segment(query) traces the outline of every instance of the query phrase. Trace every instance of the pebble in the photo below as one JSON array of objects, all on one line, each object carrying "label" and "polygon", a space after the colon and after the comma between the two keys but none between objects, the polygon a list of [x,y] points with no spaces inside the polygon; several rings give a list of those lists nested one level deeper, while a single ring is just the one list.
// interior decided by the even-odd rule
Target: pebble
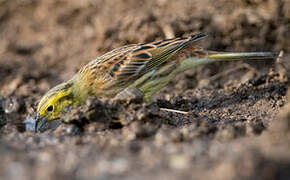
[{"label": "pebble", "polygon": [[27,116],[25,120],[24,121],[26,131],[31,131],[35,132],[36,126],[36,119],[30,116]]},{"label": "pebble", "polygon": [[169,159],[169,166],[173,169],[181,170],[189,167],[190,162],[190,158],[188,156],[181,154],[174,154],[176,155],[172,155]]}]

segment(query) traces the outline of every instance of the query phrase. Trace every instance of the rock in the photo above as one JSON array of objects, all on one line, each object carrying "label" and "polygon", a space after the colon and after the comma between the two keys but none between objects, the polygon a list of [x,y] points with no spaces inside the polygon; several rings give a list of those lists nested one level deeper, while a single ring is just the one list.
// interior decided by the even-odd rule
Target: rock
[{"label": "rock", "polygon": [[169,157],[169,164],[170,168],[180,170],[187,168],[190,164],[190,157],[189,157],[185,155],[179,154],[175,154],[177,155],[173,155]]}]

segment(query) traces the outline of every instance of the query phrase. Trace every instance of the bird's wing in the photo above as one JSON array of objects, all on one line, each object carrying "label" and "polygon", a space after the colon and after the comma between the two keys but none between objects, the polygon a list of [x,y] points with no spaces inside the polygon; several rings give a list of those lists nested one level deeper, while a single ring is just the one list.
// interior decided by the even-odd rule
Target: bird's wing
[{"label": "bird's wing", "polygon": [[137,45],[134,49],[123,54],[123,56],[110,68],[109,73],[112,77],[117,79],[115,80],[120,80],[129,79],[143,75],[147,72],[151,71],[155,68],[158,67],[169,60],[173,56],[178,52],[186,47],[191,43],[207,35],[203,34],[196,34],[186,38],[177,38],[164,40],[150,43],[142,44]]},{"label": "bird's wing", "polygon": [[106,84],[109,88],[113,85],[121,86],[121,84],[126,85],[126,83],[139,77],[167,62],[170,58],[193,42],[198,40],[206,36],[205,34],[201,33],[184,38],[182,37],[176,38],[163,40],[149,43],[129,45],[114,50],[107,53],[86,65],[85,67],[80,70],[80,74],[90,83],[94,82],[93,83],[97,86],[102,86]]}]

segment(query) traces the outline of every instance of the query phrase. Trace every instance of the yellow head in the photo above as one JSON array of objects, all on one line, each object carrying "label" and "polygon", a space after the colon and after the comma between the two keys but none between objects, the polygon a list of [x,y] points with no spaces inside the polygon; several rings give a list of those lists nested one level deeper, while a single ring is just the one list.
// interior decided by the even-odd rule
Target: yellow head
[{"label": "yellow head", "polygon": [[38,105],[37,112],[37,120],[36,129],[37,131],[41,129],[45,124],[50,122],[58,118],[66,107],[73,104],[74,100],[74,96],[72,92],[72,87],[73,83],[69,82],[67,82],[58,85],[47,92],[42,98]]}]

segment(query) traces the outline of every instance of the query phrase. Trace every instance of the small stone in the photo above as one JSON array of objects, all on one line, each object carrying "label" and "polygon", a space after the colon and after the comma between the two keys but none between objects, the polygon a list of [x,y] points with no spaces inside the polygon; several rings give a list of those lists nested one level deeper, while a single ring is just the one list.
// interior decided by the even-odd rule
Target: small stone
[{"label": "small stone", "polygon": [[169,159],[169,166],[173,169],[181,170],[189,167],[190,162],[190,158],[184,155],[180,154],[175,154],[177,155],[172,155]]},{"label": "small stone", "polygon": [[36,128],[36,119],[30,116],[27,116],[25,120],[24,121],[26,131],[33,131],[34,132]]},{"label": "small stone", "polygon": [[25,105],[24,101],[15,97],[10,97],[6,99],[5,99],[3,103],[3,106],[5,113],[9,114],[14,112],[18,112],[23,109],[25,108],[23,108]]}]

